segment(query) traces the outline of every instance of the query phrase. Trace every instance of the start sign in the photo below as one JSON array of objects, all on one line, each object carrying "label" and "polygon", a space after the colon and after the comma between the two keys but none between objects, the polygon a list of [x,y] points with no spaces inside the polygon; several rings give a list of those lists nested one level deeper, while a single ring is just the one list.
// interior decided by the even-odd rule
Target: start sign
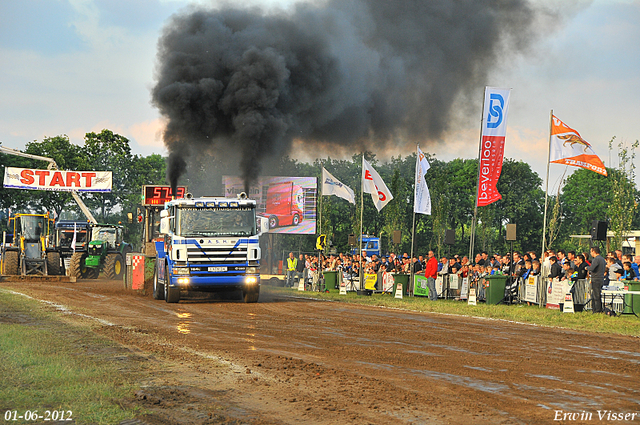
[{"label": "start sign", "polygon": [[112,172],[108,171],[70,171],[50,170],[30,169],[10,167],[6,167],[4,177],[4,188],[57,191],[98,192],[111,192],[112,186]]}]

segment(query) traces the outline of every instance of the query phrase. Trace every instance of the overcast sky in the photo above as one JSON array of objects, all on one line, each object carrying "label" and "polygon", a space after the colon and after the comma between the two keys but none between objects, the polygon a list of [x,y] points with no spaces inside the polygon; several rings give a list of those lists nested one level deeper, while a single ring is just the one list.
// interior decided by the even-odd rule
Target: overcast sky
[{"label": "overcast sky", "polygon": [[[160,136],[162,125],[158,112],[150,103],[150,89],[154,83],[154,67],[157,41],[163,25],[171,15],[189,5],[188,1],[132,0],[0,0],[0,141],[6,146],[23,150],[27,142],[67,133],[74,143],[81,144],[85,133],[106,128],[130,138],[133,152],[142,155],[154,153],[166,154]],[[563,5],[564,19],[557,24],[525,54],[507,57],[491,75],[485,85],[512,88],[505,156],[526,161],[545,179],[550,110],[589,141],[605,163],[609,167],[608,141],[615,135],[618,141],[633,143],[640,135],[640,1],[600,1],[548,2]],[[421,147],[443,159],[477,157],[483,87],[479,87],[475,114],[461,117],[442,141]],[[285,8],[293,1],[255,1],[242,3]],[[552,164],[550,186],[554,185],[566,167]],[[408,155],[411,151],[396,151],[394,155]],[[304,160],[309,160],[297,150],[293,153]],[[614,151],[611,155],[614,167],[617,163]]]}]

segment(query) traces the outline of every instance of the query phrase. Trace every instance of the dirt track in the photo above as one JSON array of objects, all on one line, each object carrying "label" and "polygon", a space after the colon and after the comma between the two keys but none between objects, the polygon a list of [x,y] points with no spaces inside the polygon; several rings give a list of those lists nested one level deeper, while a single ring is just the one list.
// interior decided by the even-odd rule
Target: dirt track
[{"label": "dirt track", "polygon": [[[411,312],[300,299],[293,291],[290,296],[275,296],[264,289],[259,304],[198,298],[173,304],[126,292],[121,284],[99,280],[74,283],[54,283],[2,282],[1,287],[66,306],[72,311],[105,321],[97,331],[130,347],[148,360],[159,358],[172,367],[148,377],[137,399],[158,414],[145,420],[150,423],[216,423],[210,412],[213,403],[224,406],[225,412],[243,423],[364,423],[387,424],[410,423],[552,423],[557,411],[594,414],[591,423],[599,423],[597,411],[640,412],[640,342],[639,338],[606,336],[496,321]],[[640,423],[640,414],[633,423]]]}]

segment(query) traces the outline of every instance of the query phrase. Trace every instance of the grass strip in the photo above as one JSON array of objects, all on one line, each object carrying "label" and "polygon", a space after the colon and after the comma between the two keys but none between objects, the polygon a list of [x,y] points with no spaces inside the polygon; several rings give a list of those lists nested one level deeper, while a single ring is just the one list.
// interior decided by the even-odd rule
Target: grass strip
[{"label": "grass strip", "polygon": [[[44,416],[46,411],[65,411],[65,420],[70,410],[76,424],[116,424],[135,417],[139,412],[134,408],[123,408],[119,403],[133,394],[134,388],[114,360],[117,355],[122,359],[123,350],[110,341],[99,338],[87,328],[67,323],[38,302],[0,290],[0,374],[2,378],[0,385],[0,415],[4,416],[7,410],[16,411],[18,417],[28,410]],[[9,423],[34,423],[34,421],[18,420]]]},{"label": "grass strip", "polygon": [[349,292],[345,295],[341,295],[337,292],[323,293],[263,285],[260,290],[267,293],[296,296],[326,300],[423,312],[428,312],[514,321],[530,324],[601,333],[640,336],[640,318],[633,315],[624,315],[613,317],[602,314],[593,314],[589,311],[579,312],[571,314],[544,308],[534,305],[519,304],[513,305],[488,305],[480,302],[476,306],[468,305],[466,301],[444,300],[432,301],[422,297],[405,297],[400,300],[389,294],[374,294],[370,296],[359,296],[353,292]]}]

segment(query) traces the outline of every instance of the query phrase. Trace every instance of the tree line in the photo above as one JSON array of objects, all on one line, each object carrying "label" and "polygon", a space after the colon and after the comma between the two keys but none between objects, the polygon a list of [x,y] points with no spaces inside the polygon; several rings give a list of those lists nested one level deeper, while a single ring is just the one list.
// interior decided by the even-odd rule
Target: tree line
[{"label": "tree line", "polygon": [[[99,221],[112,223],[121,222],[128,227],[130,241],[136,244],[140,237],[140,225],[126,222],[127,214],[140,208],[142,184],[165,184],[166,159],[157,154],[142,156],[132,154],[128,139],[109,130],[98,133],[86,133],[82,146],[71,144],[66,134],[28,143],[24,152],[54,158],[62,170],[104,170],[113,172],[113,192],[105,194],[82,194],[83,199]],[[592,220],[608,220],[610,228],[622,231],[640,228],[640,215],[637,208],[640,195],[634,181],[634,145],[629,149],[619,149],[620,160],[618,168],[608,168],[609,177],[604,177],[585,169],[568,167],[569,174],[557,194],[549,194],[548,240],[554,248],[573,249],[579,248],[580,240],[570,237],[576,234],[589,234]],[[468,254],[476,190],[478,168],[477,159],[456,159],[446,162],[426,153],[431,166],[426,176],[432,202],[432,215],[416,214],[415,252],[423,253],[432,248],[440,255],[448,253]],[[523,251],[540,251],[541,245],[545,194],[541,187],[543,180],[526,162],[505,158],[497,187],[502,199],[488,206],[478,208],[478,220],[476,232],[476,251],[498,252],[503,253],[509,250],[505,232],[506,224],[517,224],[517,239],[513,248]],[[348,159],[319,158],[312,163],[304,162],[285,156],[267,161],[263,174],[277,176],[317,177],[320,182],[323,167],[356,192],[356,206],[334,196],[325,196],[318,204],[322,211],[322,233],[326,234],[336,252],[349,251],[348,236],[360,232],[361,153]],[[379,214],[368,195],[364,193],[363,233],[381,237],[383,251],[410,252],[416,155],[392,157],[389,161],[379,161],[374,152],[365,152],[364,156],[378,171],[395,197]],[[222,175],[238,175],[236,163],[215,152],[201,152],[191,160],[179,183],[187,186],[195,196],[223,194]],[[9,207],[15,212],[54,210],[59,217],[67,219],[85,219],[68,193],[4,189],[0,191],[0,207],[5,213]],[[315,236],[275,235],[274,250],[307,252],[315,249]],[[8,155],[0,155],[0,165],[4,174],[4,167],[45,168],[47,163]],[[455,244],[449,248],[443,243],[446,229],[455,230]],[[401,242],[394,245],[393,232],[401,230]],[[1,224],[6,229],[6,219]]]}]

